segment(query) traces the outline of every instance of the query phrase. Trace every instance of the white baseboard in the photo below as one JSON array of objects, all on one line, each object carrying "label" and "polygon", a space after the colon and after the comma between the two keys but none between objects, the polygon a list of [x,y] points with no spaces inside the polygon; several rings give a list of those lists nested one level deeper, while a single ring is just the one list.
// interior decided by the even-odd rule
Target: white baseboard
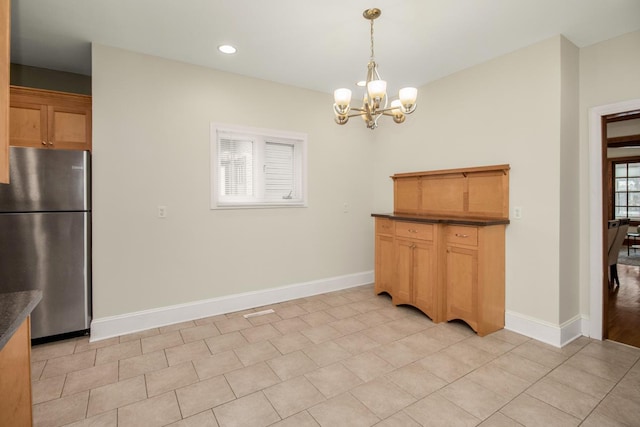
[{"label": "white baseboard", "polygon": [[90,341],[92,342],[162,326],[266,305],[354,287],[372,283],[374,279],[374,271],[368,271],[359,273],[323,279],[297,284],[197,301],[147,310],[94,319],[91,323],[91,330]]},{"label": "white baseboard", "polygon": [[583,335],[587,335],[588,325],[586,319],[581,315],[577,315],[560,325],[557,325],[511,311],[505,312],[505,329],[510,330],[556,347],[561,347],[567,344]]}]

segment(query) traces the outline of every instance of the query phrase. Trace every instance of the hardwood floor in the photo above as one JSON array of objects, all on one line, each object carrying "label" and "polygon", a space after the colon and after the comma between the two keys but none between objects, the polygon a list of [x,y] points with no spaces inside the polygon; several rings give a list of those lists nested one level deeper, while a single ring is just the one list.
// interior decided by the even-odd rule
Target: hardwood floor
[{"label": "hardwood floor", "polygon": [[640,267],[629,265],[618,264],[618,274],[620,281],[620,286],[609,294],[609,325],[608,329],[609,339],[615,341],[634,346],[640,348]]}]

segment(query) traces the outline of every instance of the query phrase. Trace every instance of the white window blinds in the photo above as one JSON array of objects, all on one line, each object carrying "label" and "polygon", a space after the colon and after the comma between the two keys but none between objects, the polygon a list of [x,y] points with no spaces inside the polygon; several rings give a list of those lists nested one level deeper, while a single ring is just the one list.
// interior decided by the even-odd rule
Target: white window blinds
[{"label": "white window blinds", "polygon": [[265,146],[265,164],[264,168],[265,178],[265,198],[268,200],[289,200],[294,198],[295,184],[294,145],[282,143],[267,142]]},{"label": "white window blinds", "polygon": [[220,186],[219,192],[223,196],[228,196],[245,197],[253,195],[253,141],[246,139],[238,139],[226,136],[220,139],[220,147],[218,161],[218,165],[220,176],[219,182]]}]

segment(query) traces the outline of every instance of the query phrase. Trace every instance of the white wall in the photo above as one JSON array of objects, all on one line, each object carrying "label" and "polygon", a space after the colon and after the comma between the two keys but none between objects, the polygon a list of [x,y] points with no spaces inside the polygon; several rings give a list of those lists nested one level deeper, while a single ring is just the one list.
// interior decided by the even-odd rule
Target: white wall
[{"label": "white wall", "polygon": [[522,207],[523,217],[507,226],[506,241],[506,309],[514,315],[552,325],[559,325],[560,163],[561,67],[561,36],[550,39],[449,76],[419,88],[418,110],[400,127],[389,124],[379,127],[375,136],[374,179],[374,211],[392,211],[393,205],[390,175],[401,172],[499,164],[510,164],[510,207]]},{"label": "white wall", "polygon": [[[371,170],[372,154],[370,135],[363,126],[334,126],[331,95],[291,87],[98,45],[93,45],[93,259],[94,319],[224,296],[373,270],[373,222],[370,217],[372,201]],[[212,121],[308,133],[308,171],[309,207],[291,209],[209,210],[209,126]],[[155,213],[158,205],[168,206],[168,218],[159,220]],[[343,213],[343,203],[349,203],[349,213]]]}]

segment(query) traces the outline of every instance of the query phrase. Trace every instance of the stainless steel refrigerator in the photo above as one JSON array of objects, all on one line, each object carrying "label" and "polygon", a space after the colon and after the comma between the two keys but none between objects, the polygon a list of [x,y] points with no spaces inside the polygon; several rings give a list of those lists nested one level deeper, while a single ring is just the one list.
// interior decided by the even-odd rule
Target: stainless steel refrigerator
[{"label": "stainless steel refrigerator", "polygon": [[24,290],[41,289],[44,297],[32,314],[31,320],[32,338],[36,339],[89,330],[91,318],[91,238],[90,153],[85,151],[58,150],[10,147],[10,185],[0,185],[0,293]]}]

